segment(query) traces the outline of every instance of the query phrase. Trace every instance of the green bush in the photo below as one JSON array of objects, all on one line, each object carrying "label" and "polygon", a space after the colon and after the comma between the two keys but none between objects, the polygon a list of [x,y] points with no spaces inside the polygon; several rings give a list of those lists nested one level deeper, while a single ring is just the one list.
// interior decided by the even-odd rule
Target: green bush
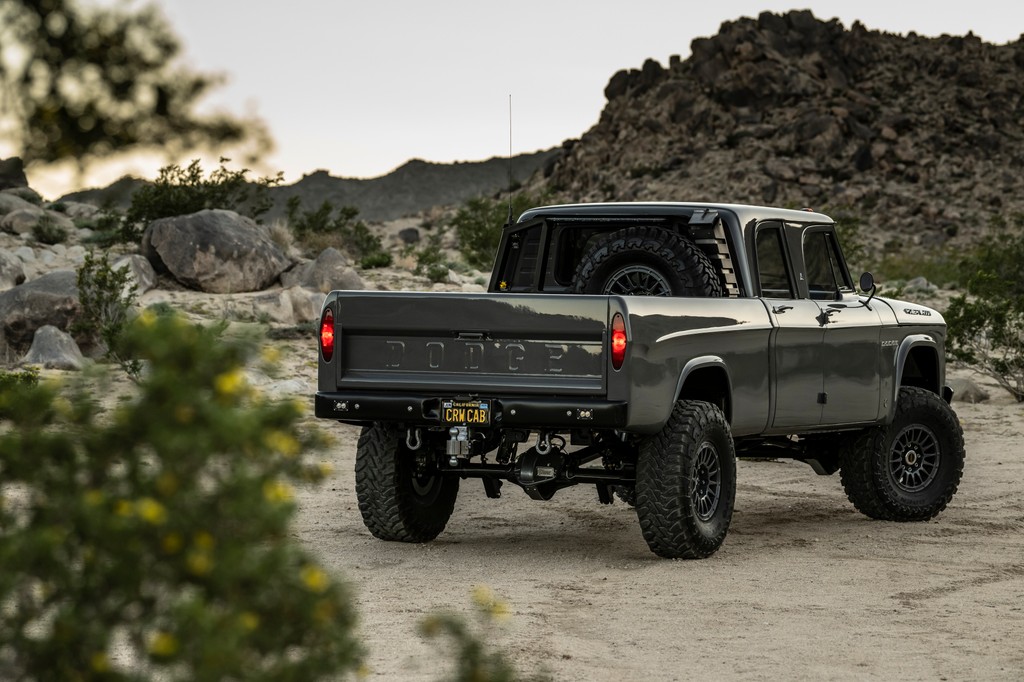
[{"label": "green bush", "polygon": [[50,215],[43,215],[33,229],[33,235],[36,241],[43,244],[52,245],[62,243],[68,239],[68,231],[57,223]]},{"label": "green bush", "polygon": [[449,272],[449,265],[441,246],[442,234],[436,233],[430,235],[424,248],[416,253],[417,261],[414,273],[421,276],[425,276],[431,282],[440,282],[447,281]]},{"label": "green bush", "polygon": [[280,172],[275,178],[263,177],[251,182],[247,179],[248,169],[230,170],[223,165],[231,160],[222,157],[218,168],[205,177],[199,161],[194,159],[186,169],[174,164],[162,168],[156,181],[138,188],[132,195],[131,202],[122,222],[121,235],[123,242],[139,242],[146,225],[159,218],[191,214],[204,209],[224,209],[233,210],[257,220],[272,207],[273,203],[269,196],[269,188],[280,184],[284,178]]},{"label": "green bush", "polygon": [[0,393],[19,386],[25,386],[29,387],[36,386],[39,380],[39,372],[37,368],[31,367],[27,369],[18,371],[4,371],[0,370]]},{"label": "green bush", "polygon": [[[468,264],[476,269],[487,270],[491,268],[500,239],[502,226],[508,221],[509,207],[506,199],[490,199],[483,196],[469,200],[458,210],[451,223],[458,239],[459,249]],[[545,199],[525,192],[514,195],[512,203],[513,218],[532,206],[543,203]]]},{"label": "green bush", "polygon": [[141,370],[141,362],[124,352],[122,338],[129,319],[130,310],[137,298],[137,291],[128,267],[116,268],[112,267],[105,252],[98,257],[91,251],[86,254],[83,264],[77,269],[77,284],[80,306],[79,314],[72,326],[72,332],[86,343],[97,346],[103,350],[104,356],[118,364],[133,380],[137,379]]},{"label": "green bush", "polygon": [[296,404],[264,402],[248,390],[242,369],[252,347],[242,342],[227,342],[181,319],[144,312],[124,334],[125,350],[151,366],[136,395],[103,414],[94,399],[95,389],[16,385],[0,392],[0,615],[0,670],[6,679],[314,680],[339,676],[360,666],[360,646],[353,636],[354,616],[348,592],[291,536],[295,505],[289,482],[321,479],[325,472],[303,454],[316,440],[296,427],[301,410]]},{"label": "green bush", "polygon": [[949,331],[948,352],[952,358],[966,363],[990,377],[1011,393],[1018,402],[1024,402],[1024,268],[1024,215],[1015,215],[1011,227],[1000,221],[996,232],[982,240],[979,245],[959,262],[960,275],[967,293],[953,299],[945,315]]},{"label": "green bush", "polygon": [[379,237],[371,231],[364,221],[356,219],[358,215],[358,209],[351,206],[336,207],[326,199],[316,210],[305,210],[301,208],[301,198],[293,195],[287,200],[286,217],[295,237],[304,245],[318,251],[331,244],[339,246],[360,261],[360,266],[367,269],[387,266],[392,263],[392,256],[384,248]]}]

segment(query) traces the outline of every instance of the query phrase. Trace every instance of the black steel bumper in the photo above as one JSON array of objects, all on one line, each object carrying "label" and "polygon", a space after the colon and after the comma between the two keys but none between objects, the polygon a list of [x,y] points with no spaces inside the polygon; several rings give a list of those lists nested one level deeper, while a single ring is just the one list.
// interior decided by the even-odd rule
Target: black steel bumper
[{"label": "black steel bumper", "polygon": [[[628,405],[624,402],[590,398],[504,397],[480,396],[492,400],[491,428],[562,428],[566,429],[589,428],[620,428],[626,425]],[[317,392],[315,399],[315,416],[355,424],[375,422],[399,422],[412,425],[440,426],[440,396],[429,396],[410,394],[359,392]]]}]

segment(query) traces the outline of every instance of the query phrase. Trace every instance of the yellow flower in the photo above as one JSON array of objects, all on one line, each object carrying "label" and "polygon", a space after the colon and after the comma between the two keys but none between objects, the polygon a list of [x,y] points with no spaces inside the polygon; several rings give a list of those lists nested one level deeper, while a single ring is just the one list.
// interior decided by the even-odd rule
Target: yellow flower
[{"label": "yellow flower", "polygon": [[199,550],[190,552],[186,558],[186,562],[188,569],[193,575],[202,576],[206,575],[212,570],[213,562],[208,553]]},{"label": "yellow flower", "polygon": [[177,653],[179,645],[178,641],[172,634],[161,631],[157,631],[152,637],[149,644],[149,650],[152,655],[159,657],[169,657]]},{"label": "yellow flower", "polygon": [[244,630],[253,631],[259,626],[260,620],[258,615],[249,611],[242,612],[239,617],[239,621]]},{"label": "yellow flower", "polygon": [[153,498],[146,497],[139,500],[135,505],[137,514],[144,520],[153,525],[161,525],[165,523],[167,519],[167,512],[165,507]]},{"label": "yellow flower", "polygon": [[143,310],[141,314],[137,318],[139,322],[143,327],[148,328],[152,327],[155,323],[157,319],[156,313],[152,310],[147,308],[148,309]]},{"label": "yellow flower", "polygon": [[307,565],[302,568],[300,572],[300,577],[305,586],[311,591],[317,593],[323,593],[329,586],[330,580],[326,573],[317,566]]},{"label": "yellow flower", "polygon": [[473,600],[482,611],[490,617],[496,620],[507,620],[510,615],[510,608],[507,602],[498,598],[489,587],[483,585],[479,585],[474,588],[472,596]]},{"label": "yellow flower", "polygon": [[234,396],[238,394],[245,388],[246,382],[245,375],[241,368],[236,367],[215,377],[214,386],[216,393],[221,396],[228,397]]},{"label": "yellow flower", "polygon": [[173,532],[166,535],[161,539],[161,547],[166,554],[175,554],[180,551],[184,543],[181,535],[177,532]]},{"label": "yellow flower", "polygon": [[472,599],[478,606],[486,608],[494,601],[494,593],[487,585],[478,585],[473,588],[472,595]]},{"label": "yellow flower", "polygon": [[101,505],[104,500],[104,495],[102,491],[97,489],[89,489],[83,496],[85,503],[90,506],[95,507]]},{"label": "yellow flower", "polygon": [[301,451],[301,447],[298,441],[291,435],[279,430],[273,430],[266,434],[263,439],[265,445],[272,450],[281,454],[287,457],[293,457]]},{"label": "yellow flower", "polygon": [[288,484],[279,480],[267,481],[263,486],[263,493],[266,500],[272,503],[285,503],[291,501],[293,497],[293,490]]},{"label": "yellow flower", "polygon": [[129,517],[134,513],[134,505],[127,500],[122,499],[117,501],[114,511],[116,515],[124,518]]},{"label": "yellow flower", "polygon": [[109,669],[109,660],[105,652],[96,652],[90,658],[90,665],[93,671],[100,673],[107,672]]},{"label": "yellow flower", "polygon": [[330,463],[322,462],[317,465],[319,472],[321,476],[326,477],[330,476],[334,471],[334,467]]}]

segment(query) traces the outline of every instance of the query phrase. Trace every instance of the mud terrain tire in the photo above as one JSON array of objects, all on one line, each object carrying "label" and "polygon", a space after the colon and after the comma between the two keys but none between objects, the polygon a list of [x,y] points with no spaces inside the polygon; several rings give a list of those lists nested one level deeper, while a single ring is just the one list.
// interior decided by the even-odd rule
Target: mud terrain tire
[{"label": "mud terrain tire", "polygon": [[709,557],[720,547],[728,531],[734,505],[736,489],[736,461],[733,441],[728,423],[718,407],[702,401],[681,401],[676,404],[668,421],[660,433],[643,442],[638,458],[636,488],[636,507],[643,536],[652,551],[660,557],[694,559]]},{"label": "mud terrain tire", "polygon": [[357,446],[355,470],[355,484],[359,509],[366,526],[374,536],[382,540],[421,543],[431,541],[441,533],[452,514],[459,487],[459,478],[436,475],[416,475],[416,455],[407,448],[399,430],[378,423],[363,428]]},{"label": "mud terrain tire", "polygon": [[720,297],[725,293],[715,266],[696,244],[669,230],[647,226],[619,229],[599,239],[581,258],[574,276],[574,289],[576,293],[589,294],[708,297]]},{"label": "mud terrain tire", "polygon": [[898,521],[923,521],[933,518],[945,508],[956,492],[962,475],[965,455],[962,429],[954,412],[938,395],[917,387],[902,387],[899,392],[894,420],[890,425],[867,429],[840,450],[841,480],[848,498],[859,511],[874,519]]}]

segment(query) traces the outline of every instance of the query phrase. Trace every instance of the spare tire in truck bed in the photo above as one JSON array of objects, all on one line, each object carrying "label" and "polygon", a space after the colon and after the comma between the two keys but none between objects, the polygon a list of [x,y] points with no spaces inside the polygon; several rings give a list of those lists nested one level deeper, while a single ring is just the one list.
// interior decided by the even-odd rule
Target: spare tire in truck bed
[{"label": "spare tire in truck bed", "polygon": [[599,238],[581,258],[574,276],[574,292],[585,294],[667,296],[720,297],[724,295],[724,289],[715,266],[699,247],[691,241],[669,230],[648,226],[638,226],[618,230]]}]

